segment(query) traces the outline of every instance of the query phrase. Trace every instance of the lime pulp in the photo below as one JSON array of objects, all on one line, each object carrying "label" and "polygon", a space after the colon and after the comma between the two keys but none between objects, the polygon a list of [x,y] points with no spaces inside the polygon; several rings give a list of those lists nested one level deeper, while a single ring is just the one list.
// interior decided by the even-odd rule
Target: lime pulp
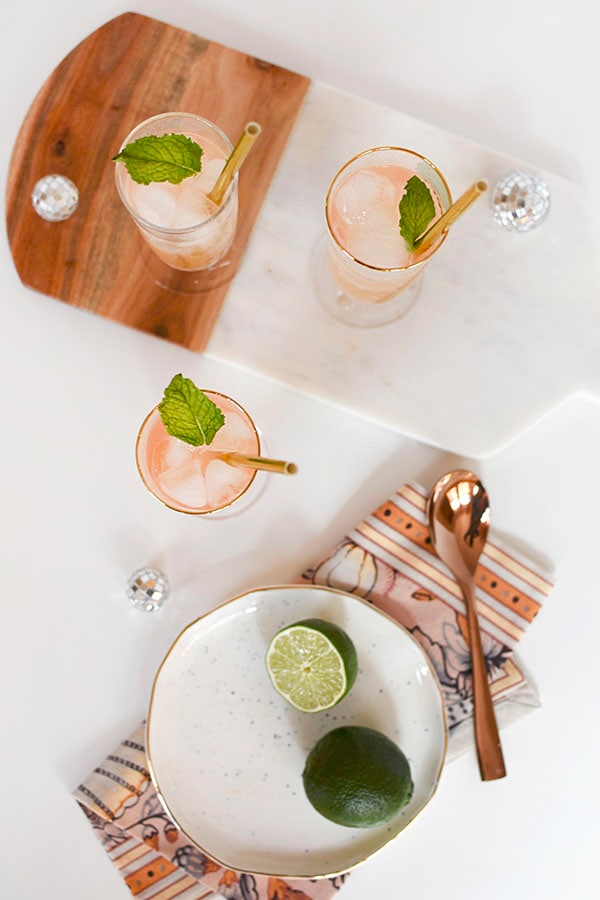
[{"label": "lime pulp", "polygon": [[281,629],[271,640],[266,656],[266,666],[275,689],[296,709],[306,712],[313,713],[329,709],[335,705],[348,693],[356,678],[358,667],[355,647],[348,635],[338,625],[321,619],[313,618],[300,621]]}]

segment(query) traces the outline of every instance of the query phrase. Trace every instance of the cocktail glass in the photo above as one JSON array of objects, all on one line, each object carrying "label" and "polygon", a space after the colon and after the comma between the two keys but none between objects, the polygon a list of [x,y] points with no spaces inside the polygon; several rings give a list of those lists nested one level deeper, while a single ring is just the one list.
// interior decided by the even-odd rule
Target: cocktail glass
[{"label": "cocktail glass", "polygon": [[435,216],[431,224],[445,212],[452,202],[450,190],[442,174],[428,159],[410,150],[396,147],[377,147],[362,152],[347,162],[336,174],[329,187],[325,205],[327,236],[320,246],[314,271],[316,292],[321,303],[336,319],[358,327],[371,327],[387,324],[405,315],[415,302],[420,289],[423,270],[445,240],[445,232],[423,253],[409,250],[399,230],[399,205],[409,179],[415,174],[428,186],[434,202]]},{"label": "cocktail glass", "polygon": [[255,457],[260,455],[260,436],[255,424],[240,404],[222,393],[204,390],[204,394],[220,408],[226,420],[209,445],[194,446],[169,435],[157,407],[150,412],[141,426],[136,443],[136,460],[139,473],[147,489],[166,506],[176,511],[193,515],[217,514],[235,504],[238,511],[242,496],[247,500],[252,488],[256,488],[257,470],[248,467],[230,464],[222,457],[230,452]]},{"label": "cocktail glass", "polygon": [[170,134],[184,134],[199,144],[203,151],[201,172],[186,178],[178,185],[167,182],[153,182],[148,185],[138,184],[131,178],[123,164],[116,164],[116,184],[122,201],[146,241],[158,257],[171,268],[187,271],[198,271],[212,268],[223,262],[235,235],[238,211],[238,178],[235,176],[221,205],[217,206],[208,197],[233,148],[228,138],[215,124],[200,116],[177,112],[158,115],[141,122],[124,140],[122,147],[142,137]]}]

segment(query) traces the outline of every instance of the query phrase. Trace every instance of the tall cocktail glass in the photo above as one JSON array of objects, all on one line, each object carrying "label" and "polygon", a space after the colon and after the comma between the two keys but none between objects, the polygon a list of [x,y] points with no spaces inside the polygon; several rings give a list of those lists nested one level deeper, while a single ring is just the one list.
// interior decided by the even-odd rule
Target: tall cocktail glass
[{"label": "tall cocktail glass", "polygon": [[157,115],[141,123],[125,138],[122,147],[143,137],[170,134],[183,134],[195,141],[203,150],[201,171],[176,184],[165,182],[153,182],[147,185],[137,183],[131,178],[123,164],[117,163],[115,177],[120,197],[145,240],[160,259],[169,266],[178,270],[193,271],[209,269],[222,262],[233,241],[236,229],[238,210],[238,180],[236,174],[221,205],[217,206],[208,197],[232,150],[231,142],[217,126],[205,118],[192,114],[175,112]]},{"label": "tall cocktail glass", "polygon": [[410,150],[396,147],[377,147],[362,152],[347,162],[334,177],[328,190],[325,206],[327,237],[320,249],[315,270],[316,290],[321,304],[336,318],[348,324],[360,327],[371,327],[386,324],[403,316],[412,306],[418,295],[423,270],[445,240],[445,232],[423,253],[409,249],[399,229],[399,206],[409,179],[416,175],[429,189],[435,206],[435,214],[431,224],[445,212],[452,202],[450,190],[442,174],[428,159]]},{"label": "tall cocktail glass", "polygon": [[254,484],[257,474],[255,469],[230,464],[222,458],[225,453],[238,453],[255,457],[260,455],[260,439],[258,430],[247,412],[236,401],[221,393],[205,390],[204,394],[220,408],[225,418],[225,423],[209,445],[193,446],[168,434],[157,406],[150,412],[141,426],[136,443],[136,460],[139,473],[147,489],[166,506],[176,511],[193,515],[215,514],[236,504],[237,511],[241,497],[248,499],[247,493]]}]

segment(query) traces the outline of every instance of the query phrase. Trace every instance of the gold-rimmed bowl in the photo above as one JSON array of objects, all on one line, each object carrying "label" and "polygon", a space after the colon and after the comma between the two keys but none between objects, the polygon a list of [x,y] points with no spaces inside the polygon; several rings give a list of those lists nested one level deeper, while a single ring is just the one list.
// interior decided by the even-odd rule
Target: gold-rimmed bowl
[{"label": "gold-rimmed bowl", "polygon": [[[399,835],[431,799],[438,783],[446,752],[447,734],[442,694],[433,668],[417,641],[397,622],[360,598],[327,587],[289,585],[257,589],[232,599],[189,625],[178,637],[160,666],[154,682],[147,725],[147,746],[152,781],[169,816],[194,845],[227,868],[285,878],[324,878],[352,870]],[[363,725],[383,732],[401,747],[409,759],[415,788],[411,802],[390,821],[374,828],[357,829],[336,825],[317,813],[304,795],[302,773],[307,755],[321,735],[340,725]],[[263,659],[272,636],[283,626],[315,615],[336,623],[349,633],[357,649],[360,671],[352,690],[334,709],[310,716],[293,709],[273,689]]]}]

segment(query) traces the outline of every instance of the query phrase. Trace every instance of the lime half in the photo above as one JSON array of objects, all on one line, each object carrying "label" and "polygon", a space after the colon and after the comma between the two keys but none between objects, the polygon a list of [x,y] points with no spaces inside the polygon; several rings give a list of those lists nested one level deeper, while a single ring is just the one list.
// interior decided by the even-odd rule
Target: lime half
[{"label": "lime half", "polygon": [[338,625],[316,618],[299,621],[282,629],[272,639],[266,654],[266,666],[275,689],[291,704],[301,711],[313,713],[329,709],[339,702],[351,688],[355,680],[358,667],[355,647],[348,635]]},{"label": "lime half", "polygon": [[325,734],[312,749],[307,759],[303,774],[303,783],[307,799],[321,815],[340,825],[365,828],[377,826],[390,820],[412,799],[413,782],[408,761],[402,750],[383,733],[361,726],[343,726]]}]

